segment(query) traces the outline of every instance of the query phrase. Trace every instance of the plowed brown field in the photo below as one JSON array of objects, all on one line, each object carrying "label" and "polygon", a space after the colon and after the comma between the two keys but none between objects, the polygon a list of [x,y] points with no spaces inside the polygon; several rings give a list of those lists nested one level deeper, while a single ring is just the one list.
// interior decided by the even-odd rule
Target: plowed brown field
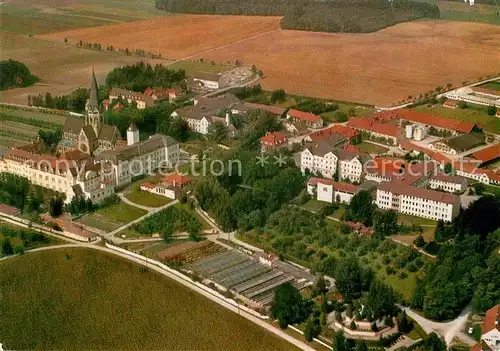
[{"label": "plowed brown field", "polygon": [[118,47],[139,48],[148,51],[161,52],[164,57],[176,59],[185,58],[201,58],[218,62],[240,60],[245,64],[255,64],[266,73],[262,83],[266,89],[283,88],[295,94],[367,103],[387,106],[399,101],[410,95],[414,96],[447,84],[461,85],[463,81],[471,81],[490,74],[500,74],[500,27],[485,24],[439,21],[421,21],[400,24],[375,33],[365,34],[347,34],[319,33],[283,30],[258,35],[279,28],[279,18],[269,17],[183,15],[166,18],[49,34],[41,37],[60,40],[67,37],[72,42],[80,40]]},{"label": "plowed brown field", "polygon": [[228,16],[194,15],[181,15],[156,19],[132,22],[114,25],[72,30],[43,35],[39,37],[50,39],[62,39],[67,38],[73,42],[81,40],[92,43],[97,42],[104,46],[112,45],[116,48],[142,49],[153,52],[160,52],[165,58],[182,58],[218,47],[233,43],[267,32],[279,29],[280,17]]}]

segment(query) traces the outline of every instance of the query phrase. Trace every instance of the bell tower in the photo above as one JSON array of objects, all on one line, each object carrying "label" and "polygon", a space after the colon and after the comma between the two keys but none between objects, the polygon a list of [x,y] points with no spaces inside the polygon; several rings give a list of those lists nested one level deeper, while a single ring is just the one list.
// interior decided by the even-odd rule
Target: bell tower
[{"label": "bell tower", "polygon": [[98,87],[94,71],[92,68],[92,76],[90,88],[90,94],[89,98],[86,103],[85,110],[86,110],[85,125],[90,125],[94,129],[96,136],[98,136],[101,128],[102,123],[98,99]]}]

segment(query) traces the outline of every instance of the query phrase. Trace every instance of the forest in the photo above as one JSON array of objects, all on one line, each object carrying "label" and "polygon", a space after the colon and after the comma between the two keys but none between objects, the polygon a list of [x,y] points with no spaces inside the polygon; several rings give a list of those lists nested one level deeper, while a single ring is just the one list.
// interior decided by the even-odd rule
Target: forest
[{"label": "forest", "polygon": [[373,32],[392,25],[421,18],[439,18],[440,14],[437,5],[417,1],[403,0],[384,1],[380,0],[346,0],[324,1],[302,0],[248,0],[244,1],[234,0],[205,0],[201,1],[189,0],[156,0],[156,8],[174,13],[213,14],[218,15],[244,15],[283,16],[280,26],[284,29],[289,29],[326,32],[343,32],[360,33]]},{"label": "forest", "polygon": [[10,59],[0,61],[0,90],[18,87],[26,87],[35,84],[39,80],[38,77],[32,74],[29,69],[24,63]]},{"label": "forest", "polygon": [[153,66],[150,65],[141,61],[136,64],[115,68],[107,75],[105,83],[107,88],[119,87],[122,88],[135,91],[142,92],[149,87],[157,87],[170,88],[183,81],[186,77],[185,70],[176,70],[170,69],[160,64]]}]

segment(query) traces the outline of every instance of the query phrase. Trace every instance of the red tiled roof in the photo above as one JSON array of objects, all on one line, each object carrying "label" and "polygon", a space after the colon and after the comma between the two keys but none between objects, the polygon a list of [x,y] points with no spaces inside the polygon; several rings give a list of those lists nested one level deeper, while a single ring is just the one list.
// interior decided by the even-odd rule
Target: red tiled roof
[{"label": "red tiled roof", "polygon": [[481,329],[481,333],[484,334],[494,329],[496,329],[500,331],[500,304],[497,304],[497,305],[491,308],[486,312],[484,321],[483,322]]},{"label": "red tiled roof", "polygon": [[432,179],[456,184],[460,184],[467,180],[465,180],[465,178],[458,176],[453,176],[441,173],[433,175],[429,178]]},{"label": "red tiled roof", "polygon": [[277,131],[277,132],[268,133],[267,135],[263,136],[260,140],[263,145],[270,146],[274,146],[279,145],[287,141],[287,139],[286,135],[281,132]]},{"label": "red tiled roof", "polygon": [[429,125],[444,129],[453,130],[464,133],[469,133],[476,125],[473,123],[460,121],[452,119],[442,117],[437,115],[415,111],[416,110],[404,109],[398,110],[404,119],[415,122]]},{"label": "red tiled roof", "polygon": [[451,160],[449,158],[438,152],[434,152],[430,151],[432,152],[428,152],[429,157],[438,162],[441,164],[446,164],[451,162]]},{"label": "red tiled roof", "polygon": [[282,115],[285,111],[285,109],[281,107],[277,106],[273,106],[261,104],[251,103],[245,103],[245,105],[256,109],[264,110],[276,115]]},{"label": "red tiled roof", "polygon": [[151,182],[143,182],[141,185],[141,187],[149,188],[150,189],[154,189],[156,186],[157,185]]},{"label": "red tiled roof", "polygon": [[397,137],[399,134],[399,127],[395,125],[386,123],[379,123],[374,121],[370,119],[358,118],[354,117],[349,120],[347,126],[357,129],[364,130],[387,136],[393,137]]},{"label": "red tiled roof", "polygon": [[471,351],[482,351],[481,346],[481,344],[480,343],[476,343],[471,349]]},{"label": "red tiled roof", "polygon": [[457,202],[458,197],[452,194],[436,191],[428,190],[424,188],[413,187],[408,185],[406,185],[399,181],[393,181],[391,182],[382,182],[378,184],[378,189],[388,192],[414,197],[420,198],[442,203],[453,204]]},{"label": "red tiled roof", "polygon": [[334,126],[318,131],[312,132],[314,133],[309,134],[309,138],[314,142],[320,140],[333,134],[336,133],[340,134],[346,138],[350,138],[359,135],[359,131],[356,130],[342,125],[334,125]]},{"label": "red tiled roof", "polygon": [[2,213],[8,215],[14,216],[20,213],[19,209],[15,207],[7,205],[8,204],[0,204],[0,213]]},{"label": "red tiled roof", "polygon": [[291,117],[306,121],[306,122],[315,123],[321,121],[320,117],[314,114],[307,112],[299,111],[301,110],[290,109],[287,113],[287,115],[291,116]]},{"label": "red tiled roof", "polygon": [[340,146],[345,150],[346,150],[350,152],[360,152],[359,148],[354,145],[351,144],[347,144],[343,146]]},{"label": "red tiled roof", "polygon": [[358,187],[354,185],[349,183],[343,182],[333,182],[333,188],[336,190],[354,194],[356,192],[357,188]]},{"label": "red tiled roof", "polygon": [[179,174],[170,174],[168,175],[162,179],[163,182],[168,183],[175,183],[176,186],[181,186],[190,182],[191,182],[192,179],[186,176]]},{"label": "red tiled roof", "polygon": [[392,159],[380,157],[376,157],[371,161],[365,164],[365,172],[372,174],[379,174],[388,177],[392,177],[400,175],[403,171],[403,167],[406,167],[406,162],[401,159]]},{"label": "red tiled roof", "polygon": [[500,181],[500,174],[492,170],[478,168],[478,163],[473,160],[463,159],[462,162],[456,160],[453,164],[453,168],[460,171],[471,174],[483,174],[487,175],[490,180]]},{"label": "red tiled roof", "polygon": [[493,145],[476,152],[473,155],[474,158],[484,163],[488,162],[500,157],[500,142],[499,144]]}]

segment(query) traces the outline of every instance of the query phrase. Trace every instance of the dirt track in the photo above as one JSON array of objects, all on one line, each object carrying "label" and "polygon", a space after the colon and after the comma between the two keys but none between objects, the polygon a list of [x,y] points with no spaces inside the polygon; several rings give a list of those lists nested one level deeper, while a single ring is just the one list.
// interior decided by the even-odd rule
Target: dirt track
[{"label": "dirt track", "polygon": [[[164,57],[176,59],[203,52],[198,58],[220,62],[239,59],[245,64],[255,64],[266,73],[262,83],[267,89],[282,88],[297,94],[389,106],[400,101],[409,95],[417,95],[450,83],[455,85],[500,72],[500,27],[485,24],[439,21],[423,21],[400,24],[375,33],[365,34],[344,34],[318,33],[282,30],[246,40],[240,40],[276,29],[279,25],[279,17],[202,16],[186,15],[103,27],[83,29],[43,35],[43,38],[59,40],[67,37],[71,41],[82,40],[120,47],[139,48],[149,51],[160,51]],[[208,53],[208,50],[234,42],[239,42]]]}]

